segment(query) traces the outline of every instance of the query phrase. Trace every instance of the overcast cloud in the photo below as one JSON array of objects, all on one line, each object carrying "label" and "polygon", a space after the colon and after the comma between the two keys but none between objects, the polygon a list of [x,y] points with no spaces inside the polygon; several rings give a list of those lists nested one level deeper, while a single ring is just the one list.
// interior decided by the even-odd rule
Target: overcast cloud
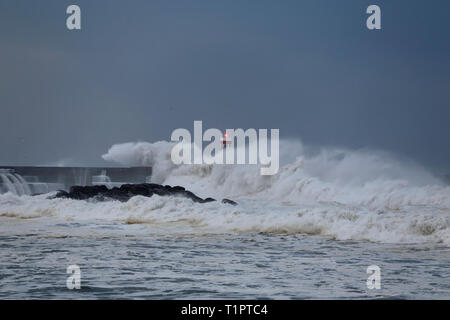
[{"label": "overcast cloud", "polygon": [[[450,34],[450,1],[363,1],[359,0],[261,1],[214,0],[162,1],[47,1],[0,0],[0,165],[36,165],[60,163],[85,165],[103,165],[102,156],[112,144],[121,142],[169,140],[171,132],[178,127],[191,129],[194,120],[202,120],[206,128],[279,128],[281,138],[299,137],[307,144],[383,149],[403,155],[434,168],[450,170]],[[382,31],[369,31],[365,26],[365,10],[369,4],[378,4],[382,10]],[[71,4],[79,4],[82,12],[82,31],[67,31],[65,9]]]}]

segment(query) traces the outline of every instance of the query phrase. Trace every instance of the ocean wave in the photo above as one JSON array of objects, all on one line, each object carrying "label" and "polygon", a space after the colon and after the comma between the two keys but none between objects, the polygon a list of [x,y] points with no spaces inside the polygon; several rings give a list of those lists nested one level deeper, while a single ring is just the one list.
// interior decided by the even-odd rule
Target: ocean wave
[{"label": "ocean wave", "polygon": [[217,202],[198,204],[186,198],[153,196],[149,198],[137,196],[124,203],[116,201],[102,202],[61,199],[47,199],[48,195],[32,196],[17,196],[9,193],[0,195],[0,217],[23,219],[46,217],[69,220],[100,220],[115,221],[125,224],[142,224],[148,226],[149,232],[157,230],[167,233],[222,233],[247,232],[307,234],[325,236],[340,240],[363,240],[393,243],[435,243],[450,245],[450,188],[418,165],[397,158],[387,153],[364,150],[325,149],[309,152],[300,142],[280,141],[281,168],[278,174],[271,176],[261,176],[257,165],[174,165],[169,157],[173,143],[162,141],[154,143],[129,143],[113,145],[103,158],[126,165],[149,165],[153,167],[153,182],[187,187],[201,197],[230,198],[238,200],[239,206],[231,206]]},{"label": "ocean wave", "polygon": [[340,240],[363,240],[390,243],[430,243],[450,245],[449,212],[440,210],[419,210],[379,211],[379,212],[336,204],[324,204],[300,207],[289,205],[276,205],[271,202],[252,199],[242,200],[239,206],[233,207],[218,203],[197,204],[188,199],[173,197],[162,197],[155,195],[150,198],[137,196],[124,203],[116,201],[104,202],[94,202],[63,199],[47,199],[43,197],[18,196],[11,194],[0,195],[0,216],[27,219],[31,218],[48,217],[72,221],[76,220],[83,221],[109,220],[126,224],[146,224],[150,232],[155,230],[169,234],[173,233],[202,234],[246,233],[277,233],[318,235]]},{"label": "ocean wave", "polygon": [[162,141],[151,143],[144,142],[119,144],[113,146],[102,158],[126,165],[147,165],[153,167],[152,182],[186,186],[195,193],[211,195],[215,197],[252,197],[281,202],[285,201],[300,205],[324,202],[335,202],[347,205],[367,207],[371,209],[400,209],[406,206],[431,206],[439,208],[450,208],[450,188],[422,167],[406,160],[397,158],[391,154],[379,151],[324,148],[314,153],[308,153],[299,141],[280,141],[280,161],[282,166],[277,174],[272,176],[260,176],[258,165],[173,165],[170,154],[173,143]]}]

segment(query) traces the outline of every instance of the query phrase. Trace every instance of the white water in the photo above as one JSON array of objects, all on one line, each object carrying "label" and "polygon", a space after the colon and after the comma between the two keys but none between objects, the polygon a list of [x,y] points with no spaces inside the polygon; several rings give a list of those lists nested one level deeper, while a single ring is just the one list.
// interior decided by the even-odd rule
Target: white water
[{"label": "white water", "polygon": [[28,185],[28,184],[23,177],[18,174],[14,174],[9,172],[4,173],[0,173],[1,182],[2,182],[7,191],[17,195],[30,195],[31,191]]},{"label": "white water", "polygon": [[31,197],[20,197],[10,194],[0,195],[0,216],[24,218],[53,217],[69,220],[98,220],[117,221],[129,224],[147,224],[151,232],[207,234],[263,232],[272,233],[311,234],[339,239],[365,240],[390,243],[425,243],[450,245],[450,189],[422,168],[414,164],[398,160],[388,154],[380,152],[323,149],[310,156],[299,142],[282,141],[280,150],[282,167],[276,176],[260,176],[258,166],[204,165],[190,165],[174,166],[169,158],[172,144],[163,141],[154,143],[127,143],[113,146],[103,158],[126,165],[149,165],[153,167],[153,182],[183,186],[202,197],[231,198],[240,204],[235,207],[220,203],[196,204],[187,199],[168,197],[135,197],[126,203],[114,202],[99,203],[61,199],[49,200],[45,196]]},{"label": "white water", "polygon": [[17,177],[18,182],[22,188],[25,195],[31,195],[31,190],[28,184],[22,176],[18,174],[15,174],[16,179]]},{"label": "white water", "polygon": [[[120,298],[228,299],[271,298],[417,298],[428,299],[449,297],[450,203],[450,189],[422,168],[382,152],[323,149],[311,154],[299,143],[284,141],[280,146],[282,168],[276,176],[261,176],[257,166],[196,165],[174,166],[170,159],[171,144],[167,142],[119,144],[112,147],[103,158],[126,165],[152,165],[153,171],[152,182],[184,186],[202,197],[229,198],[238,201],[237,207],[217,202],[198,204],[186,198],[153,196],[149,198],[137,196],[124,203],[116,201],[102,202],[46,198],[50,195],[20,196],[11,192],[0,195],[0,240],[2,244],[0,272],[3,276],[0,298],[93,298],[97,299]],[[82,285],[90,290],[66,290],[66,267],[72,264],[80,265],[84,273]],[[382,273],[382,290],[367,290],[366,267],[373,264],[380,266]]]},{"label": "white water", "polygon": [[92,177],[92,184],[95,185],[105,185],[109,188],[112,188],[112,182],[109,176],[106,175],[106,170],[102,170],[101,175],[95,176]]},{"label": "white water", "polygon": [[10,180],[6,174],[0,174],[0,177],[4,186],[5,186],[7,191],[13,193],[13,194],[17,194],[17,192],[15,186]]}]

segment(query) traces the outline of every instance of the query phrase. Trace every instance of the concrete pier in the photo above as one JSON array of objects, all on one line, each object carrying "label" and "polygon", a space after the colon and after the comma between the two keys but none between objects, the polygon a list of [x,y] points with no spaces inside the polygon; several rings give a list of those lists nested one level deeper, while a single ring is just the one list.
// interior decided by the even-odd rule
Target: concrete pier
[{"label": "concrete pier", "polygon": [[[142,183],[149,182],[152,172],[152,167],[74,167],[20,166],[0,166],[0,170],[4,172],[10,172],[17,176],[22,177],[27,186],[31,189],[31,193],[44,193],[60,189],[68,191],[70,187],[74,185],[87,186],[98,184],[102,181],[105,181],[105,185],[116,186],[128,183]],[[7,189],[4,182],[0,181],[0,193],[8,190]]]}]

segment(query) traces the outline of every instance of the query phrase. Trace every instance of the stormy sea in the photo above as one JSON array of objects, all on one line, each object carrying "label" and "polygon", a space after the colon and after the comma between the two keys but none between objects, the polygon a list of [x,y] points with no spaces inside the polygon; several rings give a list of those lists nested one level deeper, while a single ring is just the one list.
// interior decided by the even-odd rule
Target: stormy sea
[{"label": "stormy sea", "polygon": [[[450,186],[427,169],[408,161],[380,151],[321,148],[310,150],[297,141],[280,141],[280,171],[274,176],[261,176],[257,165],[174,165],[170,159],[171,143],[161,141],[153,143],[142,142],[113,145],[102,158],[113,163],[128,166],[140,165],[153,166],[152,183],[185,187],[201,197],[230,198],[239,204],[234,206],[219,202],[197,203],[188,198],[169,196],[135,196],[126,202],[64,199],[51,199],[52,193],[33,196],[8,192],[0,195],[0,299],[344,299],[450,299]],[[67,268],[74,265],[80,268],[80,290],[70,290],[67,286]],[[368,266],[377,266],[379,270],[379,289],[368,286]]]}]

